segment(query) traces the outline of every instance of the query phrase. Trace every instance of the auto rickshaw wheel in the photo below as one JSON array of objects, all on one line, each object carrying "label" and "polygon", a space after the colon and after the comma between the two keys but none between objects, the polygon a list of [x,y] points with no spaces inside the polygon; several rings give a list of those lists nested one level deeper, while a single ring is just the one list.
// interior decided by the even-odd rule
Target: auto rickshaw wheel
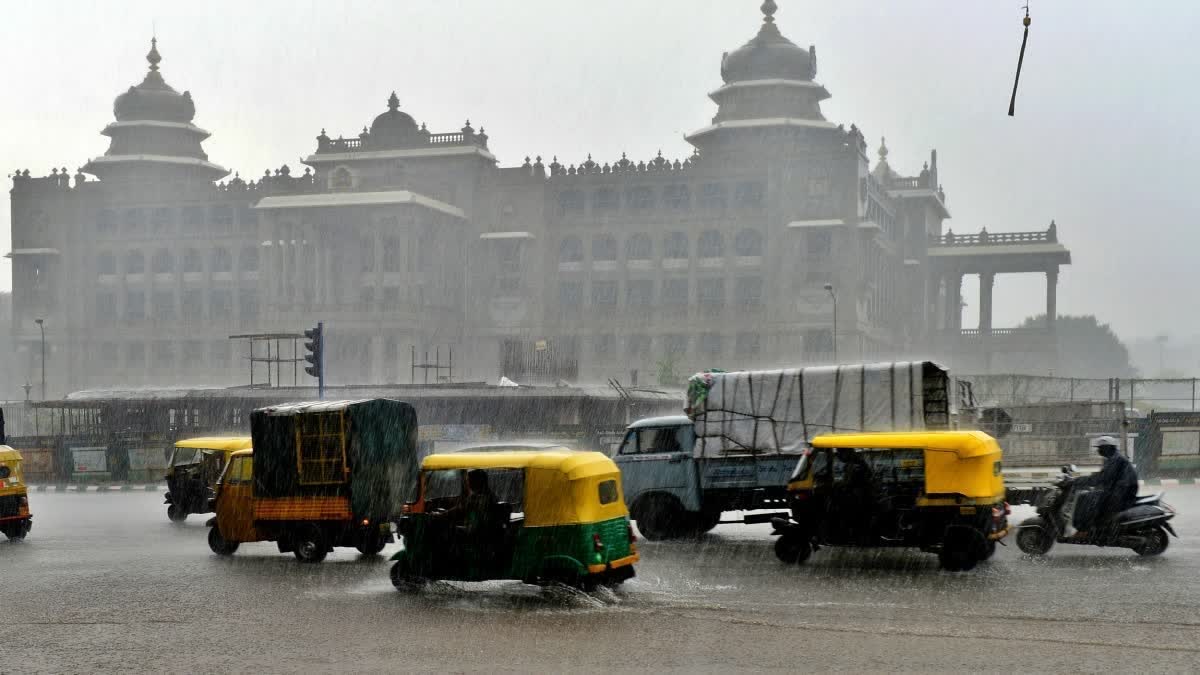
[{"label": "auto rickshaw wheel", "polygon": [[168,505],[167,511],[167,515],[170,521],[178,523],[186,520],[189,514],[188,511],[181,506],[173,503]]},{"label": "auto rickshaw wheel", "polygon": [[376,532],[364,534],[360,540],[356,545],[357,550],[364,556],[373,556],[379,554],[387,544],[385,538]]},{"label": "auto rickshaw wheel", "polygon": [[1055,542],[1055,538],[1045,527],[1037,526],[1027,526],[1019,529],[1016,538],[1017,547],[1023,552],[1029,555],[1043,555],[1050,551]]},{"label": "auto rickshaw wheel", "polygon": [[774,551],[776,556],[781,562],[791,565],[803,564],[811,555],[813,550],[811,541],[798,533],[792,532],[785,532],[779,536],[774,545]]},{"label": "auto rickshaw wheel", "polygon": [[994,554],[997,548],[997,544],[995,540],[988,540],[984,546],[982,555],[980,557],[981,561],[989,560]]},{"label": "auto rickshaw wheel", "polygon": [[318,563],[324,560],[328,552],[328,544],[324,536],[318,527],[314,525],[306,525],[298,529],[292,536],[293,552],[298,561],[308,563]]},{"label": "auto rickshaw wheel", "polygon": [[426,583],[426,579],[411,575],[411,566],[406,557],[402,558],[394,563],[390,570],[389,576],[394,587],[398,590],[404,592],[416,592],[422,589]]},{"label": "auto rickshaw wheel", "polygon": [[976,531],[964,528],[950,528],[947,532],[939,553],[939,562],[942,568],[948,571],[968,571],[974,568],[978,563],[981,546],[978,538],[984,536]]},{"label": "auto rickshaw wheel", "polygon": [[208,536],[208,544],[213,552],[218,555],[225,556],[229,556],[236,552],[239,546],[239,542],[230,542],[224,539],[219,530],[220,529],[215,523],[210,529]]},{"label": "auto rickshaw wheel", "polygon": [[25,522],[20,522],[6,526],[1,530],[6,537],[12,541],[19,541],[23,540],[28,532],[31,528],[31,523]]}]

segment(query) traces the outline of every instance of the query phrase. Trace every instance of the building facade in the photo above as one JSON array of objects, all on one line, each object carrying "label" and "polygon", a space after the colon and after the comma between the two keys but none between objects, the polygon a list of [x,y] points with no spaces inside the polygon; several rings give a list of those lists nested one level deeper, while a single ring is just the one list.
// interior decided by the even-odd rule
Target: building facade
[{"label": "building facade", "polygon": [[401,110],[396,94],[359,136],[331,138],[322,130],[302,174],[286,166],[249,181],[208,160],[191,95],[171,89],[159,71],[160,54],[152,43],[147,77],[115,100],[110,149],[70,176],[64,167],[41,178],[17,171],[12,187],[13,336],[30,378],[36,378],[42,327],[46,332],[52,393],[117,384],[234,384],[247,382],[246,354],[235,349],[230,334],[297,331],[323,319],[327,330],[327,370],[332,383],[407,382],[414,355],[453,353],[455,379],[537,381],[668,380],[700,368],[849,361],[946,350],[971,356],[979,342],[961,327],[961,299],[954,286],[971,269],[945,266],[957,249],[942,230],[948,215],[934,151],[915,176],[893,171],[882,142],[873,168],[862,131],[826,120],[819,105],[831,95],[816,80],[816,50],[800,48],[781,35],[774,21],[775,2],[766,0],[758,35],[721,59],[721,85],[709,95],[718,108],[711,124],[687,136],[695,152],[684,159],[620,159],[563,165],[555,156],[504,167],[488,149],[488,134],[467,122],[461,129],[435,134]]}]

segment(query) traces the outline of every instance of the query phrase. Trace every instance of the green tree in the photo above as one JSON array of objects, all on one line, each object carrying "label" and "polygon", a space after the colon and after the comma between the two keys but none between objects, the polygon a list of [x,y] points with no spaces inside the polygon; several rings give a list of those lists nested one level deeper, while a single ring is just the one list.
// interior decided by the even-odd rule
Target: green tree
[{"label": "green tree", "polygon": [[[1085,378],[1131,377],[1136,376],[1126,345],[1118,338],[1109,325],[1100,323],[1094,315],[1058,315],[1055,327],[1057,341],[1058,363],[1055,374],[1063,376]],[[1042,314],[1026,319],[1019,327],[1028,329],[1044,328],[1046,324],[1046,314]]]}]

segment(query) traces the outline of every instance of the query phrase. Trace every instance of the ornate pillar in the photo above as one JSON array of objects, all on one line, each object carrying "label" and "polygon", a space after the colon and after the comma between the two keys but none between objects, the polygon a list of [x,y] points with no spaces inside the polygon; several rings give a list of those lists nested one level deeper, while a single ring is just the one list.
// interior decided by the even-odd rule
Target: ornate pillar
[{"label": "ornate pillar", "polygon": [[994,280],[994,273],[990,272],[984,272],[980,274],[980,285],[979,290],[980,294],[979,305],[979,329],[981,334],[990,334],[992,329],[992,304]]},{"label": "ornate pillar", "polygon": [[1058,268],[1046,271],[1047,284],[1046,285],[1046,319],[1047,329],[1051,332],[1055,331],[1057,310],[1057,294]]},{"label": "ornate pillar", "polygon": [[950,320],[950,328],[956,332],[961,331],[962,327],[962,285],[963,275],[955,271],[949,278],[948,309]]}]

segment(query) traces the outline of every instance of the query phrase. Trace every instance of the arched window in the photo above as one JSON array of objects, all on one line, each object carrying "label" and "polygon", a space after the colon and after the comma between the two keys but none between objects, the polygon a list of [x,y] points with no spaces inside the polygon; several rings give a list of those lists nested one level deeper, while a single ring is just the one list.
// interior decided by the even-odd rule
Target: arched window
[{"label": "arched window", "polygon": [[125,262],[125,270],[127,274],[141,274],[145,272],[145,264],[144,255],[139,251],[135,250],[130,252],[126,255]]},{"label": "arched window", "polygon": [[383,243],[383,268],[384,272],[398,272],[400,269],[400,240],[396,237],[389,236],[384,238]]},{"label": "arched window", "polygon": [[353,183],[353,177],[350,171],[344,167],[339,167],[332,172],[330,179],[330,187],[333,189],[348,189],[352,187]]},{"label": "arched window", "polygon": [[199,273],[203,271],[202,261],[200,253],[195,249],[188,249],[184,252],[183,261],[183,273]]},{"label": "arched window", "polygon": [[152,271],[156,274],[171,274],[174,270],[174,259],[170,252],[166,249],[159,249],[154,254],[152,260]]},{"label": "arched window", "polygon": [[690,245],[686,233],[682,232],[672,232],[667,234],[664,243],[664,257],[672,259],[687,259],[690,255]]},{"label": "arched window", "polygon": [[735,251],[737,256],[761,256],[763,253],[763,247],[762,236],[759,231],[751,229],[743,229],[736,234],[735,239]]},{"label": "arched window", "polygon": [[232,272],[233,266],[232,256],[227,248],[215,248],[212,257],[212,270],[217,273],[228,272]]},{"label": "arched window", "polygon": [[617,247],[615,238],[609,235],[598,235],[593,238],[592,245],[592,259],[598,261],[615,261],[617,258]]},{"label": "arched window", "polygon": [[626,197],[628,205],[632,208],[639,209],[644,209],[651,208],[654,204],[654,192],[652,188],[645,186],[637,186],[629,189]]},{"label": "arched window", "polygon": [[578,237],[572,236],[568,236],[561,240],[559,259],[560,262],[580,262],[583,258],[582,242]]},{"label": "arched window", "polygon": [[675,185],[668,185],[664,190],[664,201],[666,205],[672,208],[688,208],[690,201],[690,192],[687,185],[679,184]]},{"label": "arched window", "polygon": [[612,188],[601,188],[596,190],[593,196],[593,208],[598,211],[616,210],[620,204],[618,192]]},{"label": "arched window", "polygon": [[715,230],[708,230],[702,232],[698,240],[698,257],[703,258],[717,258],[724,256],[723,239],[721,233]]},{"label": "arched window", "polygon": [[118,218],[116,211],[109,209],[103,209],[97,213],[97,228],[100,233],[110,233],[115,231]]},{"label": "arched window", "polygon": [[102,275],[114,275],[117,273],[115,256],[110,252],[101,252],[97,257],[97,274]]},{"label": "arched window", "polygon": [[582,192],[578,190],[567,190],[558,194],[560,210],[563,213],[582,211],[584,207],[584,196]]},{"label": "arched window", "polygon": [[240,256],[240,267],[243,272],[255,272],[259,270],[259,252],[257,247],[251,246],[247,246],[242,249]]},{"label": "arched window", "polygon": [[653,246],[651,238],[647,234],[637,233],[629,237],[626,241],[626,257],[630,260],[648,260],[653,258]]}]

